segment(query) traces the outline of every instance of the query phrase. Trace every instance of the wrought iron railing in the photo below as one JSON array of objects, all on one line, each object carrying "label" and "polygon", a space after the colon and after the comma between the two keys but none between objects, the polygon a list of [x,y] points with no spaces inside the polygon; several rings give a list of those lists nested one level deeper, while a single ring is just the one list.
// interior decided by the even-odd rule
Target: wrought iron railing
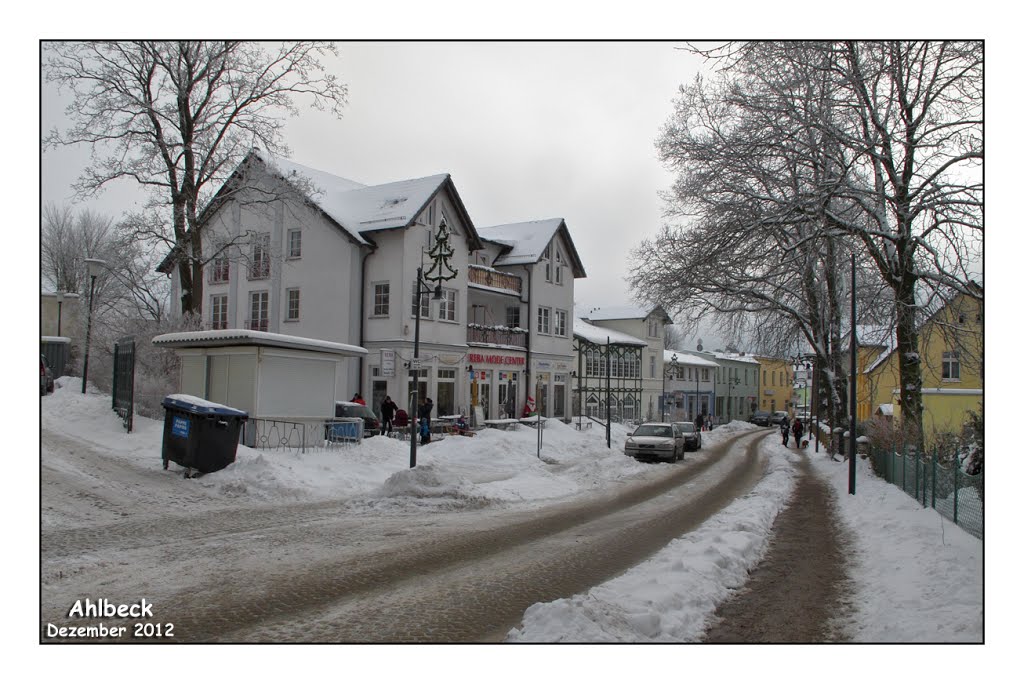
[{"label": "wrought iron railing", "polygon": [[492,344],[505,346],[526,347],[526,331],[522,329],[497,326],[482,326],[470,323],[467,327],[467,342],[471,343]]},{"label": "wrought iron railing", "polygon": [[248,270],[248,280],[258,280],[269,279],[271,268],[269,259],[264,259],[262,260],[258,260],[250,264]]},{"label": "wrought iron railing", "polygon": [[268,332],[269,319],[245,319],[245,328],[250,330]]},{"label": "wrought iron railing", "polygon": [[468,272],[468,283],[471,285],[478,285],[508,291],[517,295],[521,295],[522,291],[522,278],[516,275],[505,273],[477,265],[470,265]]},{"label": "wrought iron railing", "polygon": [[112,408],[121,418],[126,431],[130,433],[133,426],[134,404],[135,350],[135,339],[130,337],[120,338],[115,344],[114,355],[112,393]]},{"label": "wrought iron railing", "polygon": [[252,448],[271,451],[294,451],[303,453],[307,451],[332,450],[361,443],[364,433],[364,424],[361,418],[316,419],[285,419],[263,418],[249,420],[243,426],[242,443]]}]

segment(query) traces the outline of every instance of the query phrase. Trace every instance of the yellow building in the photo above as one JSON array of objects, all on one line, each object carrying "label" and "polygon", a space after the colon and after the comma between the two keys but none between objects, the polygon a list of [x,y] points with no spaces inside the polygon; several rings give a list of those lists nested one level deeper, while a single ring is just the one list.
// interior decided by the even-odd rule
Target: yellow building
[{"label": "yellow building", "polygon": [[[976,299],[961,295],[938,311],[923,324],[919,332],[919,351],[922,361],[922,394],[924,439],[926,447],[932,443],[936,434],[946,432],[960,433],[968,418],[967,411],[980,411],[983,399],[983,324],[981,303]],[[892,414],[897,419],[900,415],[898,358],[891,351],[865,370],[863,385],[858,386],[858,392],[865,391],[870,398],[872,413],[887,405],[891,406]],[[858,400],[858,416],[861,417],[860,404]]]},{"label": "yellow building", "polygon": [[792,366],[788,360],[761,356],[754,356],[760,365],[759,402],[759,410],[772,412],[777,411],[790,411],[794,404],[793,387],[794,382]]}]

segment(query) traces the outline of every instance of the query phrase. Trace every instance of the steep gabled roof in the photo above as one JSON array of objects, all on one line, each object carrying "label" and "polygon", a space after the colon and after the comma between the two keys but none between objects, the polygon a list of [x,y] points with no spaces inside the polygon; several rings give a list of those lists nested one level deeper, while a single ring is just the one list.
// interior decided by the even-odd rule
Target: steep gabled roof
[{"label": "steep gabled roof", "polygon": [[538,220],[480,228],[478,232],[483,240],[499,245],[503,248],[501,255],[494,262],[495,266],[534,264],[539,262],[542,254],[558,233],[568,247],[570,264],[575,279],[587,276],[563,218],[552,218]]}]

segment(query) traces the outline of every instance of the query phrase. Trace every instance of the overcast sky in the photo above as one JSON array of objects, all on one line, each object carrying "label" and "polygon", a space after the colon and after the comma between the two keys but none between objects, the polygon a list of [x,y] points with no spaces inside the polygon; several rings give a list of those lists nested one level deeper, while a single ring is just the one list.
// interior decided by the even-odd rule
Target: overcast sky
[{"label": "overcast sky", "polygon": [[[654,142],[670,114],[679,85],[691,82],[702,62],[670,42],[343,42],[330,68],[349,87],[349,103],[341,120],[311,109],[290,120],[285,136],[294,161],[369,185],[445,172],[451,175],[476,227],[554,217],[564,217],[589,277],[576,281],[576,301],[587,308],[632,303],[625,281],[629,251],[643,239],[654,235],[662,222],[663,205],[657,193],[668,188],[673,179],[658,160]],[[62,149],[43,153],[43,201],[67,202],[70,184],[86,161],[86,150]],[[134,200],[132,186],[111,189],[89,206],[116,216]],[[61,121],[64,103],[52,87],[43,87],[43,130]]]}]

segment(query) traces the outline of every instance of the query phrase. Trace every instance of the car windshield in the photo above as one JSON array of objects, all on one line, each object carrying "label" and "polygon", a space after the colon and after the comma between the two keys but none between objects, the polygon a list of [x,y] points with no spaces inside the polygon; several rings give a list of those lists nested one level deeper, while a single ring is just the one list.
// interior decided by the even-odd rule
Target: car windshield
[{"label": "car windshield", "polygon": [[668,438],[672,437],[672,430],[670,426],[662,425],[641,425],[634,431],[633,436],[640,437],[661,437]]},{"label": "car windshield", "polygon": [[685,422],[683,423],[679,423],[677,424],[682,432],[687,433],[695,433],[695,427],[693,423]]}]

